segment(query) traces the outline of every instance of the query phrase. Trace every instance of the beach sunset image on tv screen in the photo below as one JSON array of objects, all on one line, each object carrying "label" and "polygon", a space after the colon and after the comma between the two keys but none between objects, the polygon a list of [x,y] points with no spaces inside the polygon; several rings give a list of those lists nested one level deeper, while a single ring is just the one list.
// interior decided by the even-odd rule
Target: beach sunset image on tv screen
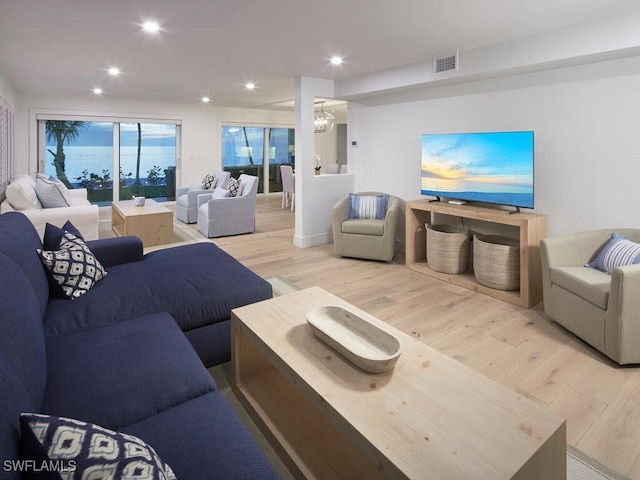
[{"label": "beach sunset image on tv screen", "polygon": [[533,208],[534,204],[534,136],[532,131],[500,132],[445,134],[422,134],[421,183],[421,193],[425,195],[527,208]]}]

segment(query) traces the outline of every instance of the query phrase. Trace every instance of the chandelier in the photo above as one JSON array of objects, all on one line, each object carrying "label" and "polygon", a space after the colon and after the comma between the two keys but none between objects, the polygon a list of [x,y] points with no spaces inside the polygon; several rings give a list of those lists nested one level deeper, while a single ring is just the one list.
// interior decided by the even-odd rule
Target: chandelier
[{"label": "chandelier", "polygon": [[325,102],[321,102],[321,111],[315,116],[314,121],[314,133],[325,133],[329,125],[329,131],[333,126],[332,120],[334,116],[327,112],[324,112],[323,106]]}]

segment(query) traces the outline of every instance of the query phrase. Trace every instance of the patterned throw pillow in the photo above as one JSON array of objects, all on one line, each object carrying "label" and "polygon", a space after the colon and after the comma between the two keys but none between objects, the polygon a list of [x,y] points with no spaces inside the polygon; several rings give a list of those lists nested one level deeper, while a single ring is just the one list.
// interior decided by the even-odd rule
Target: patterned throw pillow
[{"label": "patterned throw pillow", "polygon": [[349,194],[350,206],[349,219],[385,219],[389,196],[385,194],[379,195],[360,195],[351,193]]},{"label": "patterned throw pillow", "polygon": [[59,249],[50,251],[38,249],[37,252],[48,273],[54,287],[53,292],[56,296],[74,299],[84,294],[108,273],[81,239],[69,232],[65,232],[60,243]]},{"label": "patterned throw pillow", "polygon": [[232,177],[229,180],[228,184],[228,188],[231,197],[236,197],[238,194],[240,190],[240,181]]},{"label": "patterned throw pillow", "polygon": [[202,183],[204,187],[204,189],[208,190],[213,188],[215,185],[216,179],[215,175],[207,174],[202,181]]},{"label": "patterned throw pillow", "polygon": [[597,269],[610,274],[618,267],[640,263],[640,244],[632,242],[621,235],[617,233],[612,233],[611,238],[600,251],[597,256],[593,261],[586,264],[585,266]]},{"label": "patterned throw pillow", "polygon": [[23,460],[33,460],[35,465],[54,465],[58,468],[59,478],[176,480],[176,476],[168,465],[161,460],[153,448],[137,437],[112,431],[96,425],[67,418],[28,413],[23,413],[20,420],[23,439]]}]

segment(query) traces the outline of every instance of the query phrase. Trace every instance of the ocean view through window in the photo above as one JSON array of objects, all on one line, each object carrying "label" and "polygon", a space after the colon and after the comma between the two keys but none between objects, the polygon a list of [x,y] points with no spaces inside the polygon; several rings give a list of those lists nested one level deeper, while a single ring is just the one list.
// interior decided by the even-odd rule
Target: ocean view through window
[{"label": "ocean view through window", "polygon": [[70,188],[87,188],[90,202],[100,204],[108,204],[115,199],[124,200],[140,195],[162,201],[175,200],[175,173],[177,154],[178,125],[167,123],[70,121],[46,120],[42,139],[45,143],[44,154],[44,173],[57,177]]}]

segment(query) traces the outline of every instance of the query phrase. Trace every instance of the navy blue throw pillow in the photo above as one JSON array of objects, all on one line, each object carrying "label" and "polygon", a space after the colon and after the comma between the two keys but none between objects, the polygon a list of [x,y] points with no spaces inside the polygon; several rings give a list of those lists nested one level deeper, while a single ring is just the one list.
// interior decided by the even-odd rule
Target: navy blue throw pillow
[{"label": "navy blue throw pillow", "polygon": [[84,238],[75,226],[69,221],[67,221],[62,228],[56,226],[49,223],[46,223],[45,231],[43,241],[44,250],[57,250],[59,247],[65,231],[71,233],[81,240],[84,240]]}]

